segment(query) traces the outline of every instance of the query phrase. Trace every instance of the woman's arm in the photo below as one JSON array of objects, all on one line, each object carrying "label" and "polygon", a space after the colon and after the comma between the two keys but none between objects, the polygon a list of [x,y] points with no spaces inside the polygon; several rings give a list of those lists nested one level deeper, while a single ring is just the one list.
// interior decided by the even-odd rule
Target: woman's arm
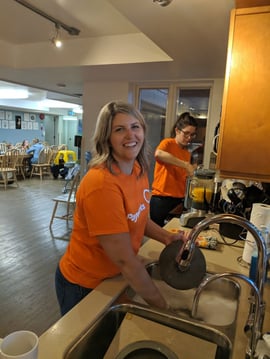
[{"label": "woman's arm", "polygon": [[130,237],[128,233],[120,233],[118,234],[106,235],[98,236],[99,241],[109,258],[119,267],[122,274],[134,291],[138,294],[150,305],[163,309],[167,308],[166,302],[146,271],[145,267],[135,254],[130,243]]},{"label": "woman's arm", "polygon": [[162,228],[154,222],[149,218],[148,219],[145,229],[145,234],[146,236],[156,240],[166,245],[167,245],[174,241],[179,240],[186,241],[188,236],[188,234],[183,231],[179,231],[178,233],[171,233],[166,230]]},{"label": "woman's arm", "polygon": [[168,164],[174,165],[178,167],[180,167],[186,170],[189,176],[192,176],[194,172],[194,166],[188,162],[186,161],[184,161],[174,156],[168,152],[158,149],[155,152],[155,159]]}]

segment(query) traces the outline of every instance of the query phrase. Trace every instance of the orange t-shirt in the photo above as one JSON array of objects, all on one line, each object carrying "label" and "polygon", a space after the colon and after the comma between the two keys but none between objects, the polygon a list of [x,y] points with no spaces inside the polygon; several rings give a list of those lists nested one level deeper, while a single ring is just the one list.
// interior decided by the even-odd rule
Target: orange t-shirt
[{"label": "orange t-shirt", "polygon": [[[172,197],[179,198],[184,198],[185,194],[186,179],[187,175],[186,170],[182,168],[156,160],[155,168],[154,173],[154,180],[152,184],[152,194],[155,195]],[[191,154],[187,149],[180,148],[176,142],[174,138],[166,138],[161,141],[157,148],[158,149],[165,151],[180,159],[184,161],[190,162]]]},{"label": "orange t-shirt", "polygon": [[64,255],[60,261],[60,269],[65,278],[71,282],[75,283],[87,288],[94,288],[103,280],[121,273],[119,269],[109,258],[98,240],[98,235],[103,235],[129,232],[133,249],[136,254],[140,247],[143,238],[149,210],[149,187],[147,174],[138,179],[139,167],[136,163],[131,175],[119,174],[115,175],[110,173],[107,169],[99,167],[90,169],[83,178],[78,189],[76,199],[76,209],[74,215],[74,226],[68,247]]}]

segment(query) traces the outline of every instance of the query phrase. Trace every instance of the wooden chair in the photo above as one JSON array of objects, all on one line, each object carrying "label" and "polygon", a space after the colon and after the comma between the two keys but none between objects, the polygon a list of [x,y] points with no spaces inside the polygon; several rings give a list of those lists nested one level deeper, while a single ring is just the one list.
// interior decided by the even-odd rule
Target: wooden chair
[{"label": "wooden chair", "polygon": [[39,176],[42,181],[44,175],[49,175],[51,174],[51,170],[50,168],[51,164],[50,163],[51,157],[53,152],[50,147],[44,147],[40,152],[39,154],[38,163],[34,164],[32,164],[31,179],[33,175],[34,176]]},{"label": "wooden chair", "polygon": [[24,155],[19,149],[15,149],[14,152],[17,156],[16,167],[16,174],[24,179],[25,179],[25,170]]},{"label": "wooden chair", "polygon": [[[73,213],[75,208],[76,202],[76,195],[77,189],[79,185],[80,179],[80,172],[78,172],[74,177],[72,181],[70,191],[67,193],[58,196],[52,199],[55,203],[52,214],[50,222],[50,229],[52,229],[52,226],[55,218],[58,219],[65,220],[67,227],[70,220],[73,220]],[[58,212],[58,205],[61,204],[66,207],[63,214],[63,207],[61,212],[60,213],[60,207]]]},{"label": "wooden chair", "polygon": [[17,171],[16,166],[18,158],[17,152],[13,151],[8,151],[3,155],[1,156],[0,161],[0,183],[4,184],[5,191],[7,189],[7,185],[13,183],[14,183],[19,187],[16,174]]},{"label": "wooden chair", "polygon": [[6,150],[7,152],[7,147],[6,143],[0,143],[0,154],[5,154]]},{"label": "wooden chair", "polygon": [[49,162],[50,162],[50,166],[53,166],[55,162],[56,156],[57,158],[58,151],[59,150],[54,148],[54,150],[51,146],[51,156]]}]

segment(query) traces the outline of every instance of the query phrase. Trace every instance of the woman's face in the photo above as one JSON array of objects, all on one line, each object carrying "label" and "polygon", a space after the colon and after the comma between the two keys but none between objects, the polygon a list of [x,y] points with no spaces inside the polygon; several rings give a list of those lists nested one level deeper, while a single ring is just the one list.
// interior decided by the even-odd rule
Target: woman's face
[{"label": "woman's face", "polygon": [[115,159],[120,166],[122,162],[123,163],[129,163],[133,165],[134,162],[139,153],[144,142],[144,137],[145,137],[143,128],[138,119],[137,119],[131,115],[123,113],[117,113],[112,122],[112,129],[110,137],[110,141],[112,148],[112,154]]},{"label": "woman's face", "polygon": [[186,147],[196,136],[196,127],[192,126],[186,126],[186,127],[181,130],[180,130],[176,128],[175,130],[176,134],[175,139],[178,145],[184,147]]}]

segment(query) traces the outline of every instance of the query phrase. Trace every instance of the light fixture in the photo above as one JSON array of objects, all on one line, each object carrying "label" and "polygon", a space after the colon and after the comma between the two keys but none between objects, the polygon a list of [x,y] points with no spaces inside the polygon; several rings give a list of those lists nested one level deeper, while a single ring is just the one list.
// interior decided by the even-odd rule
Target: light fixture
[{"label": "light fixture", "polygon": [[55,34],[53,36],[50,40],[55,47],[60,48],[62,47],[62,42],[60,36],[60,26],[57,24],[55,24]]},{"label": "light fixture", "polygon": [[77,116],[73,116],[68,115],[64,116],[63,115],[63,120],[66,121],[77,121],[78,120]]},{"label": "light fixture", "polygon": [[83,112],[83,110],[81,106],[78,106],[73,108],[73,112],[76,114],[82,114]]},{"label": "light fixture", "polygon": [[159,4],[159,5],[164,7],[169,5],[173,0],[153,0],[153,2]]},{"label": "light fixture", "polygon": [[51,43],[52,41],[56,47],[60,47],[62,46],[62,42],[59,38],[59,33],[60,29],[62,29],[66,31],[69,35],[74,36],[78,36],[80,32],[80,30],[74,27],[68,25],[48,14],[33,5],[29,3],[25,0],[13,0],[15,1],[21,5],[22,5],[32,11],[55,24],[56,32],[56,36],[53,37],[55,38],[50,39]]},{"label": "light fixture", "polygon": [[26,99],[30,96],[29,95],[28,91],[23,89],[19,89],[15,88],[16,89],[7,88],[4,88],[0,89],[0,99]]},{"label": "light fixture", "polygon": [[43,100],[41,104],[43,107],[52,108],[69,108],[67,109],[73,108],[75,107],[74,103],[70,103],[65,101],[61,101],[49,99],[45,99],[47,100]]}]

